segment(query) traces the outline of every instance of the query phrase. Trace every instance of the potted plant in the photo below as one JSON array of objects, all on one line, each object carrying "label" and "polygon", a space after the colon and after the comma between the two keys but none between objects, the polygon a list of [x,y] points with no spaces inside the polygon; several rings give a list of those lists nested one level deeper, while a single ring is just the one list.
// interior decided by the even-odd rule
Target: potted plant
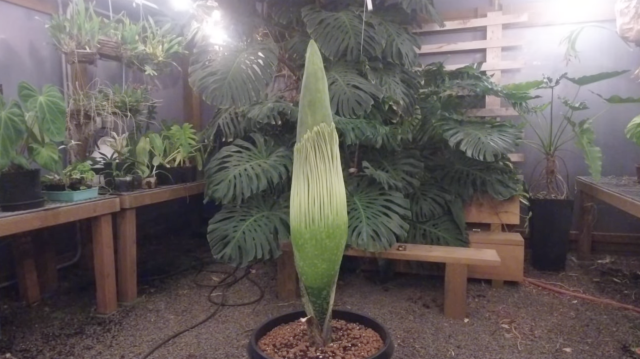
[{"label": "potted plant", "polygon": [[104,169],[102,173],[105,185],[108,188],[113,189],[115,185],[114,176],[117,173],[122,174],[129,165],[130,161],[127,161],[127,157],[131,148],[129,147],[127,134],[119,135],[113,132],[112,132],[109,140],[106,145],[114,151],[108,154],[104,152],[99,151],[100,158],[97,160],[103,164]]},{"label": "potted plant", "polygon": [[91,167],[90,162],[77,162],[64,169],[60,175],[54,173],[47,175],[42,178],[43,188],[43,193],[46,199],[50,201],[75,202],[94,198],[98,196],[98,186],[93,186],[92,182],[96,176]]},{"label": "potted plant", "polygon": [[156,176],[157,170],[157,166],[150,161],[151,147],[151,142],[148,136],[144,136],[140,138],[135,151],[135,172],[141,176],[141,188],[146,189],[152,189],[157,187],[157,180]]},{"label": "potted plant", "polygon": [[[545,75],[542,80],[506,86],[511,89],[548,91],[550,95],[550,101],[536,107],[532,107],[531,113],[522,113],[524,119],[535,135],[534,140],[528,142],[543,156],[539,164],[534,170],[533,177],[529,180],[530,204],[531,217],[530,222],[530,237],[532,252],[532,264],[537,270],[564,271],[568,247],[569,233],[572,223],[573,201],[570,196],[568,173],[563,174],[561,168],[567,169],[559,153],[571,141],[582,152],[591,175],[596,181],[600,179],[602,163],[602,152],[595,144],[595,134],[591,126],[593,121],[605,111],[590,117],[575,118],[590,108],[585,101],[578,101],[578,96],[583,87],[622,75],[628,71],[617,71],[600,73],[576,78],[569,77],[566,73],[555,79]],[[565,81],[576,86],[575,92],[569,97],[558,95],[557,88]],[[610,104],[629,103],[633,99],[624,99],[616,95],[606,98],[596,94]],[[558,111],[558,106],[562,106],[562,111]]]},{"label": "potted plant", "polygon": [[159,134],[149,134],[150,146],[154,156],[152,163],[154,166],[158,166],[158,185],[167,185],[194,182],[197,177],[197,172],[202,169],[202,152],[197,133],[193,128],[191,124],[183,124],[182,126],[174,125],[167,127]]},{"label": "potted plant", "polygon": [[[252,336],[248,350],[251,359],[285,357],[284,352],[293,347],[305,348],[301,355],[313,353],[319,357],[366,358],[390,358],[394,350],[389,334],[382,325],[363,315],[332,309],[336,284],[348,233],[348,221],[346,193],[341,164],[339,141],[331,110],[326,76],[321,55],[313,39],[308,46],[301,92],[294,157],[290,205],[291,238],[293,246],[296,267],[300,276],[302,296],[305,312],[295,312],[269,320],[257,329]],[[355,340],[332,345],[332,326],[344,326],[343,321],[356,323],[362,343]],[[308,335],[301,340],[294,335],[304,329]]]},{"label": "potted plant", "polygon": [[44,199],[41,192],[40,177],[40,169],[31,169],[32,162],[44,169],[53,172],[59,172],[62,165],[61,158],[56,142],[65,141],[66,109],[64,98],[58,89],[50,85],[44,86],[40,94],[32,85],[22,81],[18,86],[18,92],[19,102],[13,101],[7,102],[0,94],[0,208],[4,211],[17,211],[38,208],[44,206]]},{"label": "potted plant", "polygon": [[[631,120],[625,129],[625,134],[628,139],[632,141],[636,144],[640,146],[640,115]],[[636,164],[635,166],[636,172],[637,180],[640,184],[640,164]]]},{"label": "potted plant", "polygon": [[69,64],[80,63],[92,64],[96,61],[97,57],[98,40],[104,30],[105,23],[100,17],[95,14],[92,3],[87,5],[83,0],[73,0],[70,3],[65,14],[61,15],[54,15],[47,26],[50,35],[58,49],[65,54],[66,60]]}]

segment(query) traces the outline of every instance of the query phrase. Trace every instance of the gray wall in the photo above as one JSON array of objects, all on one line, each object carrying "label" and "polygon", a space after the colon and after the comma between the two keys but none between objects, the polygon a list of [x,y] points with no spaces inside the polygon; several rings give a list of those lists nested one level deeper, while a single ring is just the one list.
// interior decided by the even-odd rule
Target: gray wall
[{"label": "gray wall", "polygon": [[[587,90],[594,91],[607,97],[613,95],[640,97],[640,83],[630,75],[640,66],[640,50],[636,48],[630,49],[611,32],[598,29],[586,29],[578,45],[581,61],[567,66],[563,60],[564,49],[559,43],[577,25],[513,28],[504,28],[503,37],[509,39],[522,39],[524,47],[503,50],[503,60],[523,59],[526,63],[525,68],[514,71],[504,71],[502,84],[540,79],[542,75],[558,76],[565,72],[574,77],[609,71],[630,69],[630,73],[608,81],[592,85],[582,90],[578,99],[586,101],[591,108],[585,115],[594,115],[609,106]],[[595,121],[596,143],[603,151],[603,176],[635,176],[635,164],[640,162],[640,148],[624,137],[624,129],[630,120],[640,113],[640,104],[612,106]],[[640,221],[606,205],[599,205],[596,231],[630,233],[640,232]],[[433,44],[487,39],[485,31],[457,31],[444,34],[434,33],[420,37],[423,44]],[[587,167],[577,149],[572,144],[561,154],[568,166],[571,192],[573,196],[575,176],[588,175]],[[447,64],[454,64],[484,61],[484,50],[443,55],[421,55],[421,62],[443,61]],[[490,0],[436,0],[436,8],[441,11],[489,6]],[[526,161],[518,166],[527,180],[531,180],[533,168],[542,158],[532,147],[524,145],[518,152],[525,153]],[[559,88],[558,95],[573,95],[575,90],[572,84]],[[533,139],[532,130],[525,131],[525,139]],[[505,0],[504,4],[523,2],[523,0]],[[600,23],[614,29],[615,23]],[[548,96],[539,102],[549,101]]]}]

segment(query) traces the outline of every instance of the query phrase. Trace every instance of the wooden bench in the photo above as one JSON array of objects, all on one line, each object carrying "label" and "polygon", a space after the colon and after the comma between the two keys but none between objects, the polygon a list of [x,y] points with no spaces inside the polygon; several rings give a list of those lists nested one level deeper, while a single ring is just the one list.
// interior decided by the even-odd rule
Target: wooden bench
[{"label": "wooden bench", "polygon": [[[457,319],[464,319],[466,315],[466,300],[468,265],[483,266],[499,266],[502,262],[496,251],[492,249],[482,249],[436,246],[413,244],[396,244],[390,250],[376,253],[353,249],[346,250],[344,255],[360,257],[367,257],[400,260],[445,263],[445,285],[444,312],[446,317]],[[298,294],[298,282],[291,242],[281,244],[282,254],[278,260],[277,290],[279,298],[283,300],[294,300]]]}]

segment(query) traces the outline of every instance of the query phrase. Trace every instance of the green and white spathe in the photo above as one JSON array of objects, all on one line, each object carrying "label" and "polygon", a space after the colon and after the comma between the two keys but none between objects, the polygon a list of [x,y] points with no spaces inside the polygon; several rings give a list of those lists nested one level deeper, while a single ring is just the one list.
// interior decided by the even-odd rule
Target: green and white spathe
[{"label": "green and white spathe", "polygon": [[348,232],[348,221],[346,195],[341,166],[338,137],[333,120],[326,77],[320,52],[313,39],[308,46],[300,100],[297,133],[297,141],[295,146],[290,211],[291,236],[297,270],[300,276],[303,300],[308,317],[308,326],[312,343],[319,346],[323,346],[329,343],[331,338],[330,322],[336,283]]}]

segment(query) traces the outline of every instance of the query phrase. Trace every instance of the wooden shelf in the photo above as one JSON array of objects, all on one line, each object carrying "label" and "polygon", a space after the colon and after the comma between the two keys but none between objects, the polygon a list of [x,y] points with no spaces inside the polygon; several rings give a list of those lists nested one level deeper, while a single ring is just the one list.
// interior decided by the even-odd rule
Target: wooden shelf
[{"label": "wooden shelf", "polygon": [[492,48],[514,47],[523,45],[522,41],[518,39],[501,39],[497,40],[484,40],[454,43],[436,44],[422,46],[418,52],[420,54],[442,53],[474,50]]},{"label": "wooden shelf", "polygon": [[425,25],[420,29],[412,31],[415,33],[436,32],[458,30],[463,29],[467,29],[490,26],[491,25],[499,25],[523,22],[528,21],[528,16],[525,12],[524,14],[513,14],[494,17],[477,18],[473,19],[463,20],[445,21],[445,28],[440,28],[437,24],[433,23]]},{"label": "wooden shelf", "polygon": [[133,208],[167,201],[203,193],[206,184],[202,181],[180,185],[161,187],[151,190],[144,190],[133,192],[129,194],[125,194],[119,195],[120,203],[121,208],[126,209]]}]

